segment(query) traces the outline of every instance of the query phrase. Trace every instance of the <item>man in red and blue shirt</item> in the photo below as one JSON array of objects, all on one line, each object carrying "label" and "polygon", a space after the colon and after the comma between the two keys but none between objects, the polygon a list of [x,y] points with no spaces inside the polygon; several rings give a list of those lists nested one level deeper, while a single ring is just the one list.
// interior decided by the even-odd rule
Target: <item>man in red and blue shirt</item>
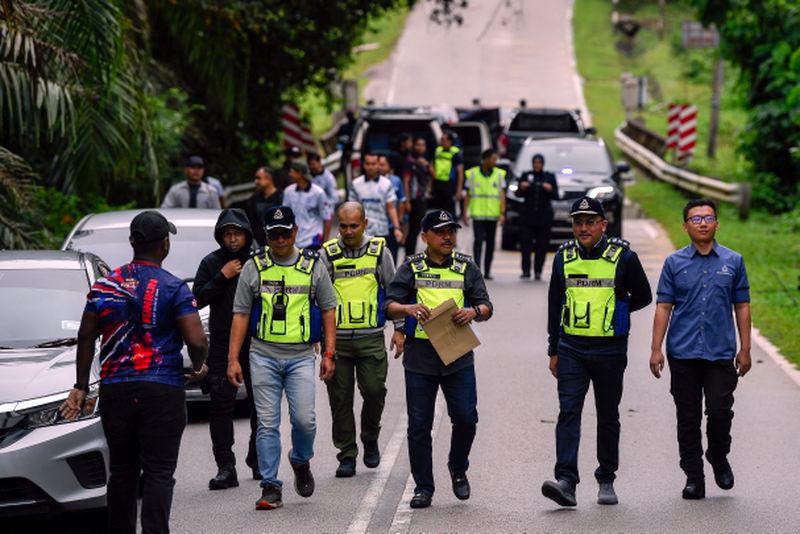
[{"label": "man in red and blue shirt", "polygon": [[[95,340],[101,335],[100,410],[110,457],[110,476],[108,484],[109,532],[136,533],[137,485],[141,470],[143,482],[142,531],[147,532],[168,532],[175,471],[181,438],[186,422],[184,380],[200,380],[207,371],[205,363],[208,347],[192,293],[184,282],[160,267],[170,248],[169,233],[177,233],[174,225],[156,211],[145,211],[135,217],[130,224],[130,240],[134,253],[133,260],[96,282],[89,292],[78,335],[77,382],[60,411],[65,418],[72,418],[80,413],[88,391],[89,370],[94,354]],[[184,375],[181,352],[185,340],[194,370],[188,377]]]}]

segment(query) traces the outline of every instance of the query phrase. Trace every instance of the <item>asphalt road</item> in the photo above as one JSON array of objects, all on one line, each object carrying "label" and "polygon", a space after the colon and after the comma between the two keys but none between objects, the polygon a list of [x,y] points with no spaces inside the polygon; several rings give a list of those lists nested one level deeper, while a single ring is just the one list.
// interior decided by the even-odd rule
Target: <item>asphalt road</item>
[{"label": "asphalt road", "polygon": [[[446,466],[450,427],[443,409],[437,418],[434,459],[437,490],[432,508],[412,511],[408,506],[411,491],[405,435],[406,421],[401,362],[392,360],[388,380],[388,395],[380,444],[384,459],[378,470],[367,470],[360,462],[356,478],[334,479],[337,462],[330,438],[330,414],[324,385],[318,383],[316,456],[311,463],[318,487],[309,500],[295,495],[288,460],[288,417],[283,417],[284,458],[280,473],[286,483],[283,509],[266,513],[253,510],[260,492],[257,481],[248,480],[246,467],[240,471],[241,487],[220,492],[209,492],[206,481],[215,473],[207,424],[201,410],[194,412],[183,438],[172,512],[173,532],[543,532],[799,532],[800,458],[795,448],[800,431],[800,388],[758,345],[753,349],[754,368],[737,389],[731,460],[737,487],[727,492],[717,489],[710,478],[705,501],[685,502],[680,495],[684,480],[678,464],[674,409],[666,377],[656,381],[647,370],[653,306],[634,314],[622,406],[621,466],[616,486],[621,504],[612,507],[595,505],[595,412],[589,394],[585,411],[577,509],[561,509],[539,494],[542,481],[552,476],[557,402],[555,382],[546,368],[546,282],[519,282],[519,254],[498,251],[489,291],[496,308],[494,319],[477,327],[483,345],[476,350],[480,420],[469,472],[473,492],[470,501],[458,501],[451,493]],[[428,24],[429,2],[418,2],[391,62],[378,69],[366,93],[378,103],[467,104],[476,96],[488,104],[513,104],[522,96],[531,105],[584,107],[572,60],[569,26],[570,2],[564,0],[506,1],[471,1],[463,28],[446,31]],[[661,229],[649,220],[628,218],[623,233],[641,257],[653,286],[671,246]],[[241,464],[246,448],[247,420],[236,420],[236,451]],[[460,250],[469,252],[470,228],[459,233]]]}]

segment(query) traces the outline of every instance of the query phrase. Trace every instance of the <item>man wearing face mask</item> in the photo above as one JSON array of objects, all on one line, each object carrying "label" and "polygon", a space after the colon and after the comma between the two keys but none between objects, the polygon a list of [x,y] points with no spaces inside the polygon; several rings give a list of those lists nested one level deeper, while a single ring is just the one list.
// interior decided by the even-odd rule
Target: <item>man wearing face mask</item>
[{"label": "man wearing face mask", "polygon": [[[253,236],[247,215],[244,210],[234,208],[221,211],[213,235],[221,247],[206,256],[199,265],[192,289],[199,308],[210,306],[208,329],[210,347],[208,361],[209,372],[204,381],[202,389],[210,394],[209,413],[209,426],[214,456],[218,469],[217,475],[209,481],[209,490],[219,490],[238,486],[235,455],[232,450],[234,439],[233,419],[237,389],[227,381],[227,359],[234,297],[241,269],[249,258]],[[251,429],[246,464],[251,467],[253,478],[259,479],[255,447],[255,433],[256,421],[249,370],[249,338],[245,338],[239,357],[245,381],[250,411],[250,423]]]},{"label": "man wearing face mask", "polygon": [[578,481],[578,455],[582,410],[590,382],[593,386],[597,413],[597,456],[599,465],[594,474],[599,485],[598,504],[617,505],[618,499],[613,486],[619,461],[619,404],[622,396],[623,376],[627,363],[627,345],[630,323],[630,313],[646,307],[652,300],[651,289],[638,257],[626,241],[605,236],[607,222],[601,202],[589,197],[582,197],[572,205],[571,214],[575,239],[564,243],[556,253],[550,283],[548,300],[549,370],[557,380],[560,411],[556,427],[556,450],[555,481],[546,481],[542,487],[542,494],[562,506],[576,506],[575,488]]}]

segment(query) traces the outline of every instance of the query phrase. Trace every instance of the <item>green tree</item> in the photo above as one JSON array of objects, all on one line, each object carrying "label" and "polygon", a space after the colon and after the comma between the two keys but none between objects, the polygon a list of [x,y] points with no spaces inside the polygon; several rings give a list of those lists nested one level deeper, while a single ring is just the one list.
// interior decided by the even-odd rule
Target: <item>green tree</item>
[{"label": "green tree", "polygon": [[715,24],[721,34],[721,50],[724,56],[739,67],[748,110],[748,126],[740,140],[740,150],[755,165],[754,194],[757,200],[776,211],[786,211],[800,204],[800,4],[795,0],[691,0],[705,24]]}]

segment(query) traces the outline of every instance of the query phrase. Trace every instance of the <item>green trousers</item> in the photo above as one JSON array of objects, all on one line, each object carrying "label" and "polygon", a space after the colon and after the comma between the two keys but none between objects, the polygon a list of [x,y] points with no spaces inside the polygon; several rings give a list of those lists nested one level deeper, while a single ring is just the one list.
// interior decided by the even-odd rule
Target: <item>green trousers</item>
[{"label": "green trousers", "polygon": [[337,455],[338,460],[357,457],[355,417],[353,411],[354,391],[356,382],[363,400],[361,415],[361,441],[367,443],[377,441],[380,431],[380,422],[385,403],[388,362],[383,331],[363,337],[346,339],[337,338],[336,344],[337,356],[334,376],[326,383],[330,402],[332,417],[332,435],[334,446],[340,451]]}]

